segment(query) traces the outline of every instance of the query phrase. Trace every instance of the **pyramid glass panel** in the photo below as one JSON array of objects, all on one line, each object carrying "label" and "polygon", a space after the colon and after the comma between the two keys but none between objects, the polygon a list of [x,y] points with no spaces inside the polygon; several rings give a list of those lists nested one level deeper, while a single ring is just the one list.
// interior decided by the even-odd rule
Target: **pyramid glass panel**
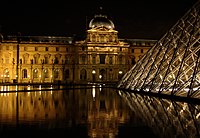
[{"label": "pyramid glass panel", "polygon": [[118,84],[118,88],[127,89],[129,90],[155,93],[171,95],[185,97],[200,98],[200,1],[198,1],[182,18],[178,20],[176,24],[170,29],[166,33],[135,65],[122,77]]}]

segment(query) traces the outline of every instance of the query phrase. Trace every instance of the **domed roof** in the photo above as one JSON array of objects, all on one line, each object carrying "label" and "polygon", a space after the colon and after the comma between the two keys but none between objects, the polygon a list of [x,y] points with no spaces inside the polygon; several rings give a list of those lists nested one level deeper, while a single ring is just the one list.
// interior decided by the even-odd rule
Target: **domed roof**
[{"label": "domed roof", "polygon": [[107,16],[99,14],[100,15],[95,15],[93,19],[91,20],[89,24],[89,28],[93,28],[101,26],[103,26],[110,29],[114,29],[115,26],[114,25],[112,21],[107,18]]}]

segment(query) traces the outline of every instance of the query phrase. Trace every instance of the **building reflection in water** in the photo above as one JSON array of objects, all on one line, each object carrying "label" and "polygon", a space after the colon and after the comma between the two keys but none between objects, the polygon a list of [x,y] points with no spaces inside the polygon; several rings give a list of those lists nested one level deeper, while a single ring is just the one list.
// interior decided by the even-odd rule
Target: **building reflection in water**
[{"label": "building reflection in water", "polygon": [[[25,127],[26,129],[36,130],[32,128],[44,129],[50,131],[60,129],[65,131],[61,134],[69,135],[67,133],[76,128],[73,134],[80,133],[79,136],[84,137],[84,134],[90,137],[107,137],[112,138],[122,136],[128,137],[124,133],[128,133],[134,137],[138,133],[142,136],[142,133],[148,133],[146,128],[149,128],[155,136],[166,138],[164,137],[199,137],[200,129],[200,105],[181,102],[164,99],[159,99],[152,97],[136,94],[124,91],[120,91],[102,86],[98,87],[97,86],[89,87],[82,86],[60,90],[44,90],[41,86],[34,91],[30,86],[26,86],[27,88],[18,87],[19,90],[23,89],[27,91],[15,92],[13,88],[5,86],[0,94],[0,135],[5,129],[16,129]],[[126,126],[132,126],[130,131],[125,131]],[[9,90],[12,92],[5,92]],[[70,131],[66,131],[68,128]],[[137,133],[138,129],[140,129]]]},{"label": "building reflection in water", "polygon": [[187,103],[164,99],[160,99],[143,95],[136,94],[124,91],[118,91],[119,95],[123,98],[130,107],[134,113],[135,118],[139,118],[140,122],[147,125],[147,126],[151,127],[155,134],[156,134],[160,137],[164,138],[175,137],[175,138],[180,137],[180,138],[185,137],[189,138],[200,137],[200,105],[191,104]]},{"label": "building reflection in water", "polygon": [[84,88],[86,87],[79,88],[60,90],[53,90],[45,91],[41,90],[33,91],[29,91],[30,89],[28,85],[25,92],[4,92],[0,93],[0,126],[1,132],[6,128],[15,128],[19,127],[24,126],[31,128],[32,127],[42,129],[46,129],[50,130],[60,128],[72,128],[75,126],[84,126],[87,131],[86,133],[91,137],[115,137],[118,133],[118,126],[130,120],[131,112],[132,112],[129,107],[116,92],[117,91],[109,88],[100,87]]}]

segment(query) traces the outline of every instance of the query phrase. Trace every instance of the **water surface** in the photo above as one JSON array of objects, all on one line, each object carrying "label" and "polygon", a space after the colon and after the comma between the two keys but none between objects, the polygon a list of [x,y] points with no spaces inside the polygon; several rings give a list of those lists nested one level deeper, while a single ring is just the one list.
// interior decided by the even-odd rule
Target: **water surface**
[{"label": "water surface", "polygon": [[12,137],[16,136],[25,137],[75,137],[88,138],[92,137],[103,138],[121,138],[134,137],[138,138],[147,137],[195,137],[199,136],[199,118],[200,114],[199,109],[199,105],[191,105],[186,103],[166,100],[167,99],[159,99],[152,97],[144,96],[128,92],[121,91],[101,85],[96,86],[85,86],[65,87],[65,89],[55,89],[52,87],[47,88],[42,86],[36,87],[31,86],[15,87],[1,86],[0,101],[0,137]]}]

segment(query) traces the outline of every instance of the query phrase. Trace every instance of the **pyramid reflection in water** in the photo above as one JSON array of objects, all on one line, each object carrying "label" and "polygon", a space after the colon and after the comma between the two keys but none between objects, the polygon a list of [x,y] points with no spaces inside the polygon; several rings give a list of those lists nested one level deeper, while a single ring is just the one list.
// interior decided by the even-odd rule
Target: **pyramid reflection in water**
[{"label": "pyramid reflection in water", "polygon": [[117,88],[129,89],[129,90],[149,92],[158,93],[177,96],[185,97],[200,98],[200,12],[199,14],[200,6],[200,0],[165,34],[138,62],[123,76],[123,77],[119,83]]},{"label": "pyramid reflection in water", "polygon": [[118,91],[118,93],[126,102],[134,113],[134,118],[138,118],[136,119],[140,121],[140,124],[145,124],[149,127],[152,128],[153,133],[159,138],[199,138],[200,136],[200,104],[191,104],[184,102],[175,101],[166,99],[159,98],[132,93],[130,93],[126,91]]}]

